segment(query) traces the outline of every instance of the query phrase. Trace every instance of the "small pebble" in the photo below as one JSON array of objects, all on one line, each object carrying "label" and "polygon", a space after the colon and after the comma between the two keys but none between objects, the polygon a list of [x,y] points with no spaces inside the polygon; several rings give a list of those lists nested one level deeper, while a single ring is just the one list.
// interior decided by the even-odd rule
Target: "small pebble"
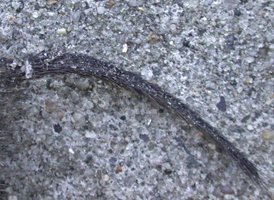
[{"label": "small pebble", "polygon": [[170,27],[171,31],[176,31],[176,25],[175,24],[171,24]]},{"label": "small pebble", "polygon": [[252,125],[248,125],[247,128],[249,131],[255,130],[254,129]]},{"label": "small pebble", "polygon": [[216,150],[216,145],[212,143],[209,143],[208,146],[211,150]]},{"label": "small pebble", "polygon": [[138,7],[137,10],[141,12],[145,12],[145,9],[142,7]]},{"label": "small pebble", "polygon": [[202,17],[204,18],[201,18],[201,20],[203,24],[207,24],[208,22],[207,18],[206,17]]},{"label": "small pebble", "polygon": [[271,105],[273,103],[274,99],[269,99],[264,103],[267,105]]},{"label": "small pebble", "polygon": [[46,112],[51,113],[55,111],[56,107],[55,103],[49,100],[46,100],[45,104],[46,108]]},{"label": "small pebble", "polygon": [[67,30],[65,28],[61,28],[57,30],[57,34],[60,35],[67,35]]},{"label": "small pebble", "polygon": [[86,99],[82,102],[84,103],[84,107],[88,108],[86,109],[90,109],[94,108],[94,106],[93,102],[90,101]]},{"label": "small pebble", "polygon": [[161,38],[155,33],[153,32],[148,35],[148,40],[152,42],[155,42],[159,40]]},{"label": "small pebble", "polygon": [[242,89],[244,88],[240,87],[238,89],[237,87],[237,92],[240,93],[244,90]]},{"label": "small pebble", "polygon": [[64,115],[63,114],[62,112],[58,112],[57,115],[58,118],[61,119],[62,119]]},{"label": "small pebble", "polygon": [[14,22],[18,24],[18,25],[22,25],[23,22],[21,18],[18,18],[14,19]]},{"label": "small pebble", "polygon": [[39,13],[36,11],[34,11],[32,15],[34,18],[38,18],[39,17]]},{"label": "small pebble", "polygon": [[128,48],[127,44],[124,44],[122,49],[122,53],[126,53],[128,49]]},{"label": "small pebble", "polygon": [[149,137],[145,134],[139,134],[139,138],[145,142],[148,142],[149,141]]},{"label": "small pebble", "polygon": [[56,124],[52,127],[54,127],[54,131],[58,133],[60,133],[62,130],[62,126],[60,124]]},{"label": "small pebble", "polygon": [[119,165],[118,165],[115,171],[115,173],[118,173],[122,171],[122,167]]},{"label": "small pebble", "polygon": [[17,200],[18,199],[17,196],[10,196],[9,195],[8,200]]},{"label": "small pebble", "polygon": [[72,148],[69,148],[69,152],[70,154],[74,154],[75,153]]},{"label": "small pebble", "polygon": [[126,120],[126,116],[124,115],[119,118],[122,120]]},{"label": "small pebble", "polygon": [[240,10],[238,9],[234,9],[234,15],[239,16],[242,14]]},{"label": "small pebble", "polygon": [[234,191],[230,186],[226,185],[221,187],[221,192],[224,194],[234,194]]},{"label": "small pebble", "polygon": [[93,139],[97,137],[97,134],[95,132],[91,131],[86,131],[85,134],[86,138],[92,138]]},{"label": "small pebble", "polygon": [[141,75],[143,76],[148,80],[150,80],[153,76],[153,71],[149,69],[145,68],[143,70],[142,68]]},{"label": "small pebble", "polygon": [[238,93],[235,89],[233,92],[232,90],[232,95],[235,97],[239,96],[238,95]]},{"label": "small pebble", "polygon": [[216,105],[219,110],[225,112],[226,110],[226,102],[224,97],[222,95],[220,98],[220,102],[217,104]]},{"label": "small pebble", "polygon": [[246,76],[243,80],[245,83],[249,84],[253,82],[253,80],[250,76]]},{"label": "small pebble", "polygon": [[88,79],[83,79],[85,80],[81,79],[80,80],[75,83],[77,84],[75,84],[78,89],[83,90],[87,90],[89,87],[90,86],[89,81]]},{"label": "small pebble", "polygon": [[110,179],[108,175],[106,174],[107,175],[103,175],[102,180],[106,182],[107,181]]},{"label": "small pebble", "polygon": [[247,63],[253,63],[255,61],[254,57],[248,57],[245,59]]},{"label": "small pebble", "polygon": [[47,4],[50,5],[54,4],[58,2],[58,0],[47,0]]},{"label": "small pebble", "polygon": [[263,141],[268,141],[273,139],[274,137],[274,131],[270,129],[264,129],[262,132],[262,137]]},{"label": "small pebble", "polygon": [[97,11],[99,15],[100,14],[103,14],[105,12],[105,8],[103,7],[98,7]]},{"label": "small pebble", "polygon": [[73,118],[75,121],[79,121],[83,116],[81,113],[77,113],[77,112],[73,114]]}]

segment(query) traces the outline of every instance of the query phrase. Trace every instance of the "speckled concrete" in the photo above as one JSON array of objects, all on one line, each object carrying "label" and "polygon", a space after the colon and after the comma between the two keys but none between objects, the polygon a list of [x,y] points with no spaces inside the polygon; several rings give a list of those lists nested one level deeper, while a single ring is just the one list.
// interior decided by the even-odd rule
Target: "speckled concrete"
[{"label": "speckled concrete", "polygon": [[[23,58],[26,53],[38,53],[42,51],[62,51],[87,54],[112,63],[119,67],[139,73],[146,79],[156,83],[186,103],[214,126],[218,128],[258,166],[264,176],[270,182],[269,187],[273,192],[274,155],[274,140],[270,138],[274,133],[274,88],[273,84],[274,40],[273,14],[274,2],[260,0],[256,1],[244,0],[215,1],[211,0],[167,1],[154,0],[150,1],[112,1],[33,0],[0,2],[0,56]],[[56,75],[28,82],[13,107],[21,114],[5,122],[5,129],[10,131],[9,147],[12,151],[7,153],[3,152],[0,162],[2,199],[35,199],[205,199],[248,200],[267,199],[266,195],[244,175],[228,156],[223,154],[212,144],[203,138],[200,133],[159,106],[142,96],[94,78],[85,78],[74,75]]]}]

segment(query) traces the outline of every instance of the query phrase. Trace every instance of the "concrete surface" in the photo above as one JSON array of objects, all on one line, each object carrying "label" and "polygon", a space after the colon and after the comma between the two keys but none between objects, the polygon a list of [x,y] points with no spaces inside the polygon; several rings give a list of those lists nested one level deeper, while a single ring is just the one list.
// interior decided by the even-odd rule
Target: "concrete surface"
[{"label": "concrete surface", "polygon": [[[95,1],[29,0],[23,1],[0,1],[0,56],[23,58],[25,54],[46,51],[62,51],[87,54],[112,63],[119,67],[139,73],[146,79],[156,83],[188,104],[214,126],[218,128],[258,166],[269,185],[269,189],[273,191],[274,155],[274,139],[270,139],[274,133],[274,88],[273,83],[274,63],[274,2],[263,0],[190,0],[160,1],[128,0],[124,1],[112,0]],[[12,154],[7,154],[1,161],[2,198],[15,199],[186,199],[235,199],[247,200],[268,199],[259,187],[251,182],[232,161],[229,157],[219,152],[214,145],[203,138],[200,133],[159,106],[145,98],[95,78],[85,78],[73,75],[58,75],[30,81],[18,102],[22,114],[12,121],[7,122],[13,139],[9,147],[14,150]]]}]

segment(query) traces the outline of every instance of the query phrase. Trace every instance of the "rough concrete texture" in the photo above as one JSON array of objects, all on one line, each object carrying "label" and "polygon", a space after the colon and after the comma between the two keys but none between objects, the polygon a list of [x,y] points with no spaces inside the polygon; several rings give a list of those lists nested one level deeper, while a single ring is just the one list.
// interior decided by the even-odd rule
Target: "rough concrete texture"
[{"label": "rough concrete texture", "polygon": [[[273,84],[274,62],[274,2],[263,0],[179,0],[167,1],[153,0],[149,1],[139,0],[78,1],[68,0],[17,0],[5,1],[1,0],[0,5],[0,56],[22,58],[29,53],[61,51],[87,54],[112,63],[119,67],[139,73],[146,79],[156,83],[186,103],[225,135],[256,164],[269,184],[269,189],[273,191],[274,163],[274,88]],[[1,158],[1,194],[3,199],[174,199],[190,200],[199,199],[235,199],[248,200],[268,199],[259,187],[251,182],[232,161],[212,144],[203,138],[199,132],[147,98],[94,78],[85,78],[74,75],[56,75],[26,82],[26,87],[14,107],[21,112],[15,119],[6,123],[12,137],[9,147],[12,151],[8,153],[3,152]]]}]

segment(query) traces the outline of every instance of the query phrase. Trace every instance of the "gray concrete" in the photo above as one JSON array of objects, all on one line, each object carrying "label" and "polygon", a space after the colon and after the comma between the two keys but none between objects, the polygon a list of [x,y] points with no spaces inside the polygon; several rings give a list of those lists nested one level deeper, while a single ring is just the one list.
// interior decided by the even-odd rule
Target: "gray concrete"
[{"label": "gray concrete", "polygon": [[[188,104],[214,126],[218,128],[258,166],[273,192],[274,155],[274,139],[262,139],[263,133],[274,135],[274,88],[273,83],[274,63],[274,2],[261,0],[253,1],[226,0],[148,1],[137,0],[117,1],[30,0],[22,1],[0,1],[0,55],[21,58],[28,53],[38,53],[42,51],[62,51],[87,54],[112,63],[119,67],[139,73],[146,79],[156,83]],[[10,185],[5,188],[8,198],[27,199],[195,199],[257,199],[267,199],[259,187],[251,182],[227,156],[219,152],[214,145],[203,138],[200,133],[159,106],[145,98],[118,87],[94,78],[85,78],[73,75],[57,75],[31,81],[25,92],[20,104],[24,114],[16,121],[9,122],[13,129],[13,142],[10,146],[16,150],[13,156],[2,161],[2,169],[9,168],[11,172],[2,173],[0,178]],[[224,96],[225,104],[219,99]],[[121,170],[116,169],[120,164]]]}]

